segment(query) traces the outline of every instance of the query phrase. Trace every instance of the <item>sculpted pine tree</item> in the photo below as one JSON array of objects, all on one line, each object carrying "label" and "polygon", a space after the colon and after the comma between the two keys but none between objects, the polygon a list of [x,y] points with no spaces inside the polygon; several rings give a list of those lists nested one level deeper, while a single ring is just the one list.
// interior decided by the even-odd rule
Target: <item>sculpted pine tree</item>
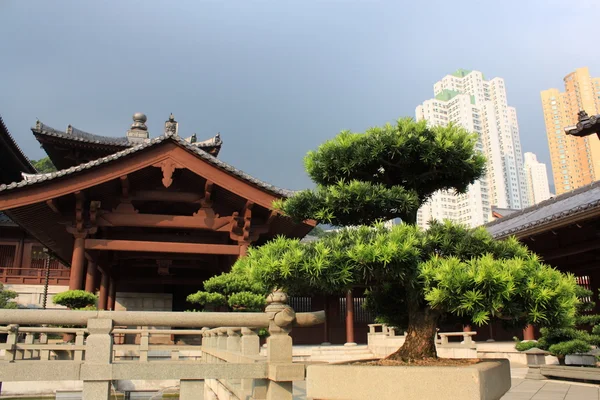
[{"label": "sculpted pine tree", "polygon": [[[461,194],[484,173],[485,160],[475,149],[477,137],[456,126],[430,128],[424,123],[402,118],[397,124],[371,129],[362,134],[343,132],[306,156],[305,163],[308,174],[317,185],[315,189],[303,191],[276,205],[286,214],[297,220],[311,219],[346,228],[310,243],[301,243],[297,240],[278,238],[258,248],[250,248],[248,256],[236,262],[230,274],[244,276],[266,288],[283,288],[292,294],[325,293],[340,294],[357,285],[368,287],[368,305],[379,319],[407,330],[406,344],[389,357],[407,360],[436,357],[435,342],[436,328],[441,317],[448,314],[480,326],[495,318],[520,326],[527,324],[563,326],[573,323],[576,302],[575,280],[543,264],[515,239],[497,242],[482,228],[471,230],[448,223],[435,223],[425,232],[416,227],[417,209],[438,190],[454,190]],[[400,217],[403,223],[388,229],[376,222]]]}]

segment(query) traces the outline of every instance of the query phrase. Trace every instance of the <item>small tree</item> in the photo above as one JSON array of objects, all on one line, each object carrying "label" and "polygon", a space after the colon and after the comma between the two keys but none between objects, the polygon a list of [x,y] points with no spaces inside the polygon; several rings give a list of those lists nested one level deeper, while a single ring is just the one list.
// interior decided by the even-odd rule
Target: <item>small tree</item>
[{"label": "small tree", "polygon": [[64,306],[74,310],[91,309],[96,309],[97,296],[92,293],[82,290],[69,290],[56,294],[53,298],[53,303],[55,304]]},{"label": "small tree", "polygon": [[3,284],[0,283],[0,309],[17,309],[18,307],[17,303],[12,300],[18,297],[18,295],[16,292],[9,290],[5,290]]},{"label": "small tree", "polygon": [[[340,293],[356,285],[366,285],[369,289],[368,303],[379,317],[407,328],[408,335],[403,346],[392,358],[415,359],[436,356],[434,339],[438,320],[445,315],[453,315],[481,326],[495,317],[520,326],[527,324],[564,326],[573,322],[576,299],[575,280],[545,265],[514,239],[498,243],[483,228],[472,230],[450,224],[434,224],[425,232],[415,226],[418,208],[438,190],[454,190],[461,194],[477,179],[483,176],[485,159],[474,150],[477,137],[454,125],[429,128],[424,121],[416,123],[410,119],[402,119],[395,125],[373,128],[362,134],[343,132],[306,156],[305,163],[309,175],[317,185],[316,189],[303,191],[275,205],[296,220],[314,219],[318,222],[349,227],[316,242],[305,244],[296,240],[280,238],[248,252],[248,256],[238,261],[232,270],[231,275],[250,276],[265,287],[278,287],[293,292]],[[376,222],[400,217],[404,223],[387,230]]]},{"label": "small tree", "polygon": [[575,326],[559,327],[553,326],[545,327],[540,330],[541,336],[537,342],[517,342],[516,349],[520,351],[525,351],[535,347],[548,351],[558,358],[560,364],[564,364],[566,355],[578,353],[585,353],[591,350],[592,346],[600,346],[600,315],[586,313],[594,308],[595,302],[591,301],[593,292],[578,285],[576,289],[577,296],[580,300],[577,309],[577,314],[575,318]]}]

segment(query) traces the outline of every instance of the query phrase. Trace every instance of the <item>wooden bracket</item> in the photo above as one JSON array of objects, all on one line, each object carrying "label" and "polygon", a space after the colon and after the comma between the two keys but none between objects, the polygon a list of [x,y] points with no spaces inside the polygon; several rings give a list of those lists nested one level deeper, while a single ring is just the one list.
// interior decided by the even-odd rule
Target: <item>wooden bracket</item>
[{"label": "wooden bracket", "polygon": [[76,191],[75,194],[76,201],[75,208],[75,226],[78,231],[83,231],[84,226],[83,205],[85,198],[84,193],[80,191]]},{"label": "wooden bracket", "polygon": [[171,159],[167,159],[159,163],[153,165],[154,167],[161,168],[163,175],[162,183],[165,188],[169,188],[173,182],[172,176],[175,169],[184,168],[179,164]]},{"label": "wooden bracket", "polygon": [[51,199],[46,201],[47,206],[55,213],[60,215],[61,213],[58,207],[56,199]]},{"label": "wooden bracket", "polygon": [[201,200],[201,205],[203,208],[212,206],[212,202],[211,197],[214,189],[214,185],[212,181],[207,180],[205,184],[204,196]]}]

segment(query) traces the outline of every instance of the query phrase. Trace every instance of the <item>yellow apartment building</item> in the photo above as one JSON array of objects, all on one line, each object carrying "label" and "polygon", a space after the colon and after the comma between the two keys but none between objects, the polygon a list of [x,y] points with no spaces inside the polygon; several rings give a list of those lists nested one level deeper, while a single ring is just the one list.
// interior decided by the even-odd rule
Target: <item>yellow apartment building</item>
[{"label": "yellow apartment building", "polygon": [[567,192],[591,183],[600,179],[600,141],[596,135],[581,138],[566,135],[564,128],[575,125],[578,120],[578,111],[583,110],[590,115],[600,114],[600,78],[592,78],[587,67],[582,67],[564,77],[565,92],[561,92],[557,89],[549,89],[541,92],[541,96],[555,187],[557,195]]}]

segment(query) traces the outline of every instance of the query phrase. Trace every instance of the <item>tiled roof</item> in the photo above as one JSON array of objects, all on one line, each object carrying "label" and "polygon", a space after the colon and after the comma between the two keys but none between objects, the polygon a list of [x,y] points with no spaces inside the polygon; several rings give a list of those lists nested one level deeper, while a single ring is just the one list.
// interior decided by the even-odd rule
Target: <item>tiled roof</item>
[{"label": "tiled roof", "polygon": [[28,158],[25,155],[14,139],[10,133],[3,120],[0,115],[0,134],[5,135],[12,144],[18,155],[21,160],[30,171],[35,171],[35,169]]},{"label": "tiled roof", "polygon": [[600,209],[600,181],[578,189],[574,191],[560,195],[540,203],[536,205],[491,222],[486,225],[487,230],[495,237],[499,238],[524,232],[535,227],[540,227],[546,224],[553,223],[565,218],[575,216],[578,214],[596,209]]},{"label": "tiled roof", "polygon": [[492,212],[494,212],[498,214],[503,217],[505,217],[520,211],[521,210],[515,209],[505,208],[501,208],[494,206],[492,206]]},{"label": "tiled roof", "polygon": [[73,127],[69,126],[66,132],[55,129],[44,124],[38,121],[37,125],[31,130],[35,133],[53,137],[68,139],[88,143],[127,147],[131,146],[126,136],[120,137],[110,137],[88,133]]},{"label": "tiled roof", "polygon": [[106,164],[156,145],[167,140],[172,140],[182,147],[195,154],[216,167],[229,173],[253,185],[279,196],[288,197],[295,193],[294,191],[283,189],[257,179],[209,154],[195,145],[188,142],[178,136],[161,136],[144,143],[126,149],[105,157],[76,166],[51,173],[32,175],[28,175],[24,180],[6,185],[7,184],[0,185],[0,193],[38,184],[66,176],[75,174],[82,171],[92,169],[101,165]]}]

